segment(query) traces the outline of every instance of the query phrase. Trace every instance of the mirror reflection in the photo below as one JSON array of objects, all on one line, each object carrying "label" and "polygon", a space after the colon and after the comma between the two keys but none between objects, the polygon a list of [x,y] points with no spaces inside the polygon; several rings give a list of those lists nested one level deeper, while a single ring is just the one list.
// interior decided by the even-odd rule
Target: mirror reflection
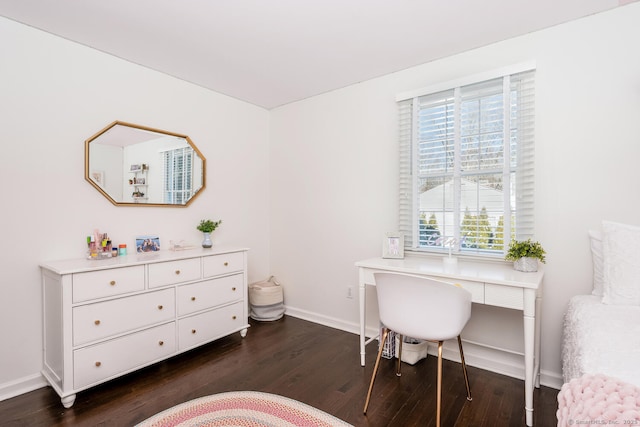
[{"label": "mirror reflection", "polygon": [[205,188],[205,159],[188,136],[118,121],[116,121],[85,141],[85,179],[113,203],[117,205],[148,206],[187,206]]}]

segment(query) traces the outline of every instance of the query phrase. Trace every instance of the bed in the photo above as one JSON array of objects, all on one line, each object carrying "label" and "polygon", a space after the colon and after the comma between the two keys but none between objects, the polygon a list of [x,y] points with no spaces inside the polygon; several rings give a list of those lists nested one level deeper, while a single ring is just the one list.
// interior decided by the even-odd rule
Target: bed
[{"label": "bed", "polygon": [[565,383],[584,375],[599,373],[618,378],[640,387],[640,306],[620,306],[603,304],[601,295],[577,295],[570,300],[565,316],[562,355],[563,377]]},{"label": "bed", "polygon": [[566,383],[585,374],[601,373],[640,386],[640,227],[606,221],[602,221],[602,231],[591,230],[589,233],[593,266],[593,289],[591,295],[578,295],[571,298],[564,318],[562,350],[562,362],[564,382]]},{"label": "bed", "polygon": [[640,423],[640,227],[604,221],[602,231],[589,231],[593,264],[593,292],[589,295],[576,295],[570,299],[564,318],[562,348],[562,364],[564,384],[558,395],[558,427],[578,422],[628,424],[633,420],[633,424]]}]

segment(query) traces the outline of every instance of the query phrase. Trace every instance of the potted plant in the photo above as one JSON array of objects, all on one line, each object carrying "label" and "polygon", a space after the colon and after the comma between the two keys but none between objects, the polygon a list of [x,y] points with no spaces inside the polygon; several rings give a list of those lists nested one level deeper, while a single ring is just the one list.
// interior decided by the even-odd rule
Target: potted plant
[{"label": "potted plant", "polygon": [[202,245],[205,248],[212,248],[211,234],[222,222],[222,220],[214,221],[208,219],[206,220],[201,220],[200,224],[196,227],[199,231],[203,232],[204,238]]},{"label": "potted plant", "polygon": [[514,269],[526,272],[533,272],[537,271],[538,265],[538,260],[543,263],[547,262],[545,258],[546,252],[538,241],[534,242],[530,239],[524,241],[518,241],[514,240],[510,243],[508,251],[505,257],[506,260],[514,262]]}]

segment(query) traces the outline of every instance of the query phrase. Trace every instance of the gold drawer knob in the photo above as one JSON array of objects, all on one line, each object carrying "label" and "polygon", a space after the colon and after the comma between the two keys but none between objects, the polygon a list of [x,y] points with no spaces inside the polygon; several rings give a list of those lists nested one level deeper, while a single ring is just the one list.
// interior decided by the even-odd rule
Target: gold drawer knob
[{"label": "gold drawer knob", "polygon": [[232,287],[232,291],[236,291],[236,287]]},{"label": "gold drawer knob", "polygon": [[196,330],[194,329],[192,329],[191,333],[194,334],[196,334]]},{"label": "gold drawer knob", "polygon": [[228,262],[224,262],[224,265],[225,267],[228,266]]},{"label": "gold drawer knob", "polygon": [[111,282],[110,280],[110,285],[113,286],[115,286],[116,282],[117,281],[113,280]]},{"label": "gold drawer knob", "polygon": [[181,271],[180,270],[176,270],[175,273],[176,275],[180,275]]},{"label": "gold drawer knob", "polygon": [[236,320],[237,317],[234,315],[233,317],[232,315],[232,320]]},{"label": "gold drawer knob", "polygon": [[159,341],[158,345],[159,344],[161,346],[165,345],[164,344],[164,342],[163,341]]},{"label": "gold drawer knob", "polygon": [[100,361],[96,361],[95,364],[96,367],[100,367],[101,366],[101,362]]},{"label": "gold drawer knob", "polygon": [[196,297],[191,297],[191,301],[195,301],[196,299]]},{"label": "gold drawer knob", "polygon": [[158,305],[158,309],[161,310],[163,309],[163,305]]},{"label": "gold drawer knob", "polygon": [[99,320],[95,320],[94,323],[96,325],[100,325],[101,321]]}]

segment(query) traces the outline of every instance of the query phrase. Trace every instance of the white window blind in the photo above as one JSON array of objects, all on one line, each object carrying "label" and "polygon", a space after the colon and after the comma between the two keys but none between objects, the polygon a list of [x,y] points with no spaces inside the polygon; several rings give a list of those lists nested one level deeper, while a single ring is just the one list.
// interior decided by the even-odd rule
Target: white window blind
[{"label": "white window blind", "polygon": [[468,254],[494,256],[505,254],[510,238],[525,239],[533,236],[534,228],[534,70],[530,70],[413,97],[398,102],[399,120],[400,178],[399,229],[405,235],[405,250],[448,250],[450,242],[455,241],[453,250]]},{"label": "white window blind", "polygon": [[194,151],[192,147],[185,147],[166,151],[163,153],[164,173],[164,202],[172,204],[184,204],[190,199],[193,194],[193,159]]}]

